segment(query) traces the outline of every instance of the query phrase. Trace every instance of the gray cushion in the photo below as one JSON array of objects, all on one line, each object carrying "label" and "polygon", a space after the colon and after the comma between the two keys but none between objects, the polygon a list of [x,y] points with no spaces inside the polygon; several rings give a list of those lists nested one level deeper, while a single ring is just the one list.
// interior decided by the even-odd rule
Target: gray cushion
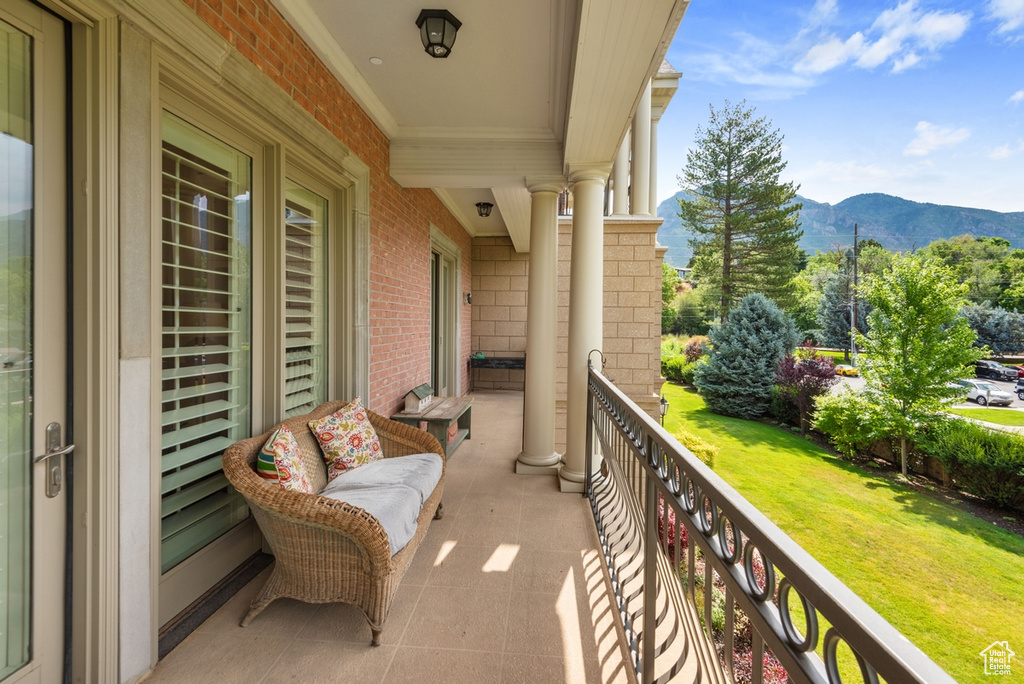
[{"label": "gray cushion", "polygon": [[321,496],[348,503],[365,510],[377,519],[388,535],[392,555],[403,549],[415,534],[422,504],[434,490],[442,474],[442,458],[436,454],[428,453],[379,460],[348,471],[333,480],[320,492]]}]

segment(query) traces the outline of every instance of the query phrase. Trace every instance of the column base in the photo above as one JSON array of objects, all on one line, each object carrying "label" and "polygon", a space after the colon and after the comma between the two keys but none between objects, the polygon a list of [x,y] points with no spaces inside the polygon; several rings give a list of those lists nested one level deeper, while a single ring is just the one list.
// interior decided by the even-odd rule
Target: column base
[{"label": "column base", "polygon": [[561,455],[555,452],[545,457],[539,457],[528,455],[524,452],[520,452],[516,462],[516,474],[545,475],[556,474],[561,464]]},{"label": "column base", "polygon": [[569,470],[567,466],[563,465],[558,472],[559,484],[560,493],[583,493],[585,490],[585,482],[586,474],[582,472],[578,473]]}]

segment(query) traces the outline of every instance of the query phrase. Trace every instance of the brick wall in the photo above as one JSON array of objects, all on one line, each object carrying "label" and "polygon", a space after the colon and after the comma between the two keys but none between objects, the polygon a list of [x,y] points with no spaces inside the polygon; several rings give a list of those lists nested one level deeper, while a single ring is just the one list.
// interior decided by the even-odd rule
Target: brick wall
[{"label": "brick wall", "polygon": [[[407,390],[430,379],[429,302],[430,223],[435,225],[457,244],[462,253],[461,291],[470,291],[472,279],[471,238],[429,189],[404,189],[389,177],[389,141],[290,25],[267,0],[180,0],[191,9],[370,167],[370,327],[370,397],[364,398],[371,408],[387,415],[396,410]],[[460,342],[462,369],[467,366],[471,343],[471,320],[463,315]],[[463,374],[461,392],[468,390],[468,375]]]},{"label": "brick wall", "polygon": [[[665,250],[656,245],[656,233],[662,219],[606,219],[604,233],[604,337],[605,373],[643,409],[657,417],[657,398],[660,387],[661,264]],[[516,254],[509,238],[487,238],[473,239],[473,312],[472,347],[488,356],[519,356],[525,352],[527,290],[529,254]],[[564,438],[570,267],[572,235],[570,219],[559,220],[557,316],[556,449],[564,450]],[[477,370],[475,389],[523,389],[523,371]]]},{"label": "brick wall", "polygon": [[[529,255],[516,253],[509,237],[481,237],[473,239],[472,249],[473,263],[472,349],[489,357],[514,356],[523,357],[526,349],[526,322]],[[524,370],[476,369],[474,375],[473,389],[491,389],[524,390]]]}]

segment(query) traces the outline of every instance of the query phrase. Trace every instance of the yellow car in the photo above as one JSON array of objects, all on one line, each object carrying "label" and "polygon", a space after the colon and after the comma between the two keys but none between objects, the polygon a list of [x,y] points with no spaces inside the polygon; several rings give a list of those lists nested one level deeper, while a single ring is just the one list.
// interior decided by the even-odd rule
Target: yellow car
[{"label": "yellow car", "polygon": [[838,375],[852,377],[859,377],[859,370],[855,367],[850,365],[844,364],[840,364],[835,366],[835,373]]}]

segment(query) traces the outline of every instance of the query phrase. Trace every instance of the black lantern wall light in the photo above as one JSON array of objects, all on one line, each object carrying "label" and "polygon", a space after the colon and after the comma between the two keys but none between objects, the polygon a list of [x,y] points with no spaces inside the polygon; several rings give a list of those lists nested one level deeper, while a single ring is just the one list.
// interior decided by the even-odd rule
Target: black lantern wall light
[{"label": "black lantern wall light", "polygon": [[461,27],[462,23],[447,10],[425,9],[420,12],[416,24],[420,29],[421,40],[426,52],[434,58],[448,58],[455,40],[457,32]]}]

